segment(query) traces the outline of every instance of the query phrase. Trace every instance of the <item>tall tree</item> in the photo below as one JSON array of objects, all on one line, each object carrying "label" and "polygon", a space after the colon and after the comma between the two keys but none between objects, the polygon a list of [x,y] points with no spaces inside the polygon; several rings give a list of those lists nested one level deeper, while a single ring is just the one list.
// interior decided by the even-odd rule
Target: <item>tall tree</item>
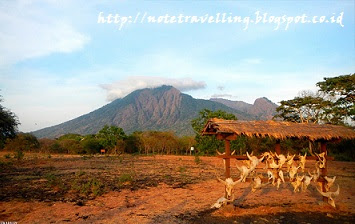
[{"label": "tall tree", "polygon": [[317,94],[312,94],[309,92],[304,92],[301,95],[290,100],[280,101],[281,105],[276,110],[279,114],[275,116],[275,118],[279,117],[287,121],[303,123],[313,122],[313,123],[350,124],[354,124],[355,118],[355,107],[354,103],[355,99],[355,74],[347,75],[330,78],[324,78],[325,81],[316,83],[319,88]]},{"label": "tall tree", "polygon": [[17,150],[30,152],[31,151],[38,151],[40,147],[40,144],[38,140],[34,135],[27,133],[18,133],[16,137],[11,139],[7,139],[5,147],[5,150],[9,151],[13,151]]},{"label": "tall tree", "polygon": [[329,118],[331,123],[340,124],[348,121],[347,118],[355,122],[355,104],[354,106],[355,98],[355,73],[352,74],[329,78],[324,78],[324,81],[320,82],[316,84],[320,89],[319,91],[325,94],[329,95],[332,101],[332,107],[328,109],[330,114]]},{"label": "tall tree", "polygon": [[318,94],[313,93],[308,91],[302,91],[300,95],[290,100],[284,100],[279,103],[281,104],[276,110],[279,114],[276,115],[275,118],[281,118],[286,121],[301,123],[318,123],[322,121],[327,114],[329,108],[331,104],[331,102],[325,99]]},{"label": "tall tree", "polygon": [[216,149],[224,148],[223,147],[223,142],[218,140],[217,140],[215,136],[202,136],[201,133],[205,124],[206,124],[209,119],[214,118],[220,118],[228,120],[237,120],[237,117],[233,114],[231,114],[221,110],[213,111],[206,109],[203,110],[199,112],[199,116],[191,121],[192,128],[193,128],[196,134],[195,141],[196,139],[196,148],[201,152],[204,154],[215,154]]},{"label": "tall tree", "polygon": [[105,125],[96,135],[100,142],[103,147],[109,150],[114,148],[114,152],[117,153],[117,146],[118,140],[121,140],[126,138],[126,134],[124,132],[122,128],[115,126],[111,126]]},{"label": "tall tree", "polygon": [[[17,126],[20,124],[16,115],[12,112],[4,107],[0,104],[0,149],[4,147],[5,142],[7,138],[14,138],[16,135],[17,130]],[[2,98],[0,95],[0,103],[2,102]]]},{"label": "tall tree", "polygon": [[233,114],[231,114],[221,110],[213,111],[212,111],[208,109],[205,109],[199,112],[199,116],[191,121],[192,128],[193,128],[196,134],[200,134],[203,129],[204,125],[206,124],[209,119],[214,118],[220,118],[228,120],[237,120],[237,117]]}]

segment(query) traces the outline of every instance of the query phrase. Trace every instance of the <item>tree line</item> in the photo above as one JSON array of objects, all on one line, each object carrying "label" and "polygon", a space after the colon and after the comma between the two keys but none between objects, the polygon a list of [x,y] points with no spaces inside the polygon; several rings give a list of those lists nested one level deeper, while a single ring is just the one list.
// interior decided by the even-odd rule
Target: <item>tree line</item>
[{"label": "tree line", "polygon": [[[207,121],[211,118],[221,118],[231,120],[237,120],[236,116],[220,110],[214,111],[206,109],[200,111],[198,116],[190,122],[195,132],[195,136],[179,137],[172,132],[151,131],[137,132],[127,135],[122,128],[114,126],[104,126],[98,133],[84,136],[77,134],[67,134],[55,139],[39,139],[28,133],[17,133],[17,127],[19,123],[15,114],[0,105],[0,149],[11,151],[17,150],[27,152],[82,154],[93,154],[98,153],[104,148],[106,153],[115,154],[128,153],[151,154],[189,154],[190,148],[194,147],[199,155],[215,155],[217,150],[224,152],[224,142],[218,140],[213,136],[202,136],[201,132]],[[274,119],[302,123],[308,122],[334,124],[354,127],[355,121],[355,73],[331,78],[324,78],[324,81],[317,83],[318,91],[314,93],[308,91],[304,91],[293,99],[281,101]],[[231,142],[231,149],[241,155],[253,151],[257,154],[274,149],[276,140],[271,138],[249,138],[241,136],[236,140]],[[330,152],[334,154],[337,159],[355,161],[355,140],[344,140],[337,144],[329,143]],[[281,143],[281,149],[291,153],[305,153],[319,148],[319,143],[306,140],[285,139]]]},{"label": "tree line", "polygon": [[[280,102],[280,106],[276,109],[277,113],[274,117],[275,120],[280,120],[301,123],[308,123],[331,124],[348,126],[354,129],[355,123],[355,74],[351,74],[330,78],[324,78],[324,81],[317,83],[318,91],[314,93],[307,91],[302,91],[300,95],[290,100],[284,100]],[[211,118],[220,118],[232,120],[238,120],[233,114],[229,114],[223,111],[212,111],[205,109],[199,113],[199,117],[191,121],[191,123],[196,135],[196,147],[204,154],[212,155],[216,153],[216,150],[224,151],[224,146],[222,141],[217,140],[215,136],[201,136],[201,132],[207,121]],[[275,146],[276,140],[272,138],[248,138],[244,136],[240,136],[237,140],[231,142],[231,150],[236,150],[236,154],[245,154],[247,150],[250,154],[253,151],[258,154],[271,150],[273,151]],[[280,142],[282,151],[292,153],[311,153],[320,149],[320,142],[314,142],[304,139],[285,139]],[[355,161],[355,139],[351,140],[342,140],[336,143],[329,143],[328,146],[330,152],[336,159],[341,160]]]},{"label": "tree line", "polygon": [[134,153],[145,154],[189,154],[191,146],[195,145],[195,141],[194,137],[190,136],[179,137],[172,132],[149,131],[139,132],[135,132],[129,135],[125,134],[122,128],[115,126],[109,126],[105,125],[98,133],[88,135],[70,134],[66,134],[56,139],[48,139],[46,138],[38,139],[33,135],[29,133],[20,133],[14,138],[9,138],[6,140],[4,150],[9,151],[38,152],[52,154],[60,153],[67,154],[96,154],[100,153],[103,148],[105,153],[112,154]]}]

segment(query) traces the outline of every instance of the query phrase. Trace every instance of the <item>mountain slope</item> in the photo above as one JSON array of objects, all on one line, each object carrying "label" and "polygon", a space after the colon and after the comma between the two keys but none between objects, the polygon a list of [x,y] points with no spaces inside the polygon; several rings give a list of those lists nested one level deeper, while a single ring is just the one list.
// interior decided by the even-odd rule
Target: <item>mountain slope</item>
[{"label": "mountain slope", "polygon": [[211,98],[210,100],[212,101],[221,103],[227,106],[236,110],[241,111],[248,114],[255,120],[270,120],[276,113],[276,108],[279,106],[265,97],[255,99],[254,104],[249,104],[242,101],[233,101],[220,98]]},{"label": "mountain slope", "polygon": [[97,133],[104,125],[115,125],[123,128],[126,133],[130,133],[134,131],[154,130],[165,131],[173,131],[179,135],[187,135],[194,134],[190,124],[191,120],[197,117],[199,112],[206,108],[212,110],[223,110],[229,113],[234,113],[240,120],[249,120],[254,119],[246,113],[234,109],[220,103],[207,100],[195,99],[188,95],[183,93],[171,86],[163,86],[153,89],[148,89],[136,90],[122,99],[118,99],[94,111],[58,125],[46,128],[33,132],[33,134],[40,138],[46,137],[49,138],[55,138],[67,133],[75,133],[84,135]]}]

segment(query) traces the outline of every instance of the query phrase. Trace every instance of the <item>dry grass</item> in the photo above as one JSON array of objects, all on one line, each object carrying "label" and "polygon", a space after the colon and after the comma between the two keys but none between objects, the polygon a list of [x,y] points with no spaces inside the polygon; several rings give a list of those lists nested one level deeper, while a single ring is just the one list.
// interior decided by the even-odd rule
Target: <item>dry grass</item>
[{"label": "dry grass", "polygon": [[[341,194],[336,200],[337,210],[321,202],[322,198],[316,190],[313,182],[306,193],[293,193],[290,184],[282,185],[278,192],[271,184],[265,188],[254,193],[250,192],[250,183],[241,183],[235,189],[236,202],[218,210],[211,210],[210,206],[223,194],[224,188],[215,178],[216,173],[223,177],[223,165],[222,160],[214,157],[200,157],[198,163],[194,156],[134,156],[130,155],[116,156],[80,156],[54,155],[26,154],[23,160],[6,159],[3,152],[0,158],[1,163],[0,186],[0,221],[17,221],[21,223],[53,223],[72,222],[79,223],[83,222],[96,223],[232,223],[236,221],[240,223],[250,222],[265,223],[297,223],[305,222],[314,223],[324,222],[331,223],[353,223],[355,212],[354,198],[355,194],[354,183],[355,163],[337,162],[333,161],[329,163],[329,176],[337,175],[336,183],[341,186]],[[232,160],[232,176],[235,180],[239,176],[235,165],[236,161]],[[305,169],[312,169],[315,161],[308,161]],[[257,172],[264,172],[261,168]]]}]

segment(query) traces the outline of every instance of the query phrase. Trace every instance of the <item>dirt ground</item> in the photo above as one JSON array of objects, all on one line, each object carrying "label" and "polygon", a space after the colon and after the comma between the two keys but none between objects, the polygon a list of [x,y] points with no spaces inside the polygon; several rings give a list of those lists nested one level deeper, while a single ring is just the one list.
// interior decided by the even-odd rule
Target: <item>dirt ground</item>
[{"label": "dirt ground", "polygon": [[[130,155],[112,156],[77,156],[26,154],[25,159],[18,161],[12,158],[5,158],[6,153],[1,152],[0,157],[0,222],[37,223],[197,223],[355,223],[355,163],[331,161],[328,165],[328,176],[337,176],[335,184],[331,190],[336,190],[336,184],[340,185],[340,194],[336,199],[336,209],[327,204],[322,202],[322,197],[315,188],[317,184],[312,182],[306,192],[294,193],[290,183],[284,183],[278,191],[274,186],[270,185],[251,193],[250,183],[239,183],[234,189],[235,201],[219,209],[210,209],[211,205],[215,203],[217,199],[224,195],[224,186],[216,180],[216,174],[223,178],[223,163],[221,159],[210,157],[176,156],[134,156]],[[231,161],[232,177],[236,180],[239,174],[235,166],[236,161]],[[314,168],[314,161],[307,161],[306,170]],[[257,169],[258,173],[266,172],[262,169]]]}]

